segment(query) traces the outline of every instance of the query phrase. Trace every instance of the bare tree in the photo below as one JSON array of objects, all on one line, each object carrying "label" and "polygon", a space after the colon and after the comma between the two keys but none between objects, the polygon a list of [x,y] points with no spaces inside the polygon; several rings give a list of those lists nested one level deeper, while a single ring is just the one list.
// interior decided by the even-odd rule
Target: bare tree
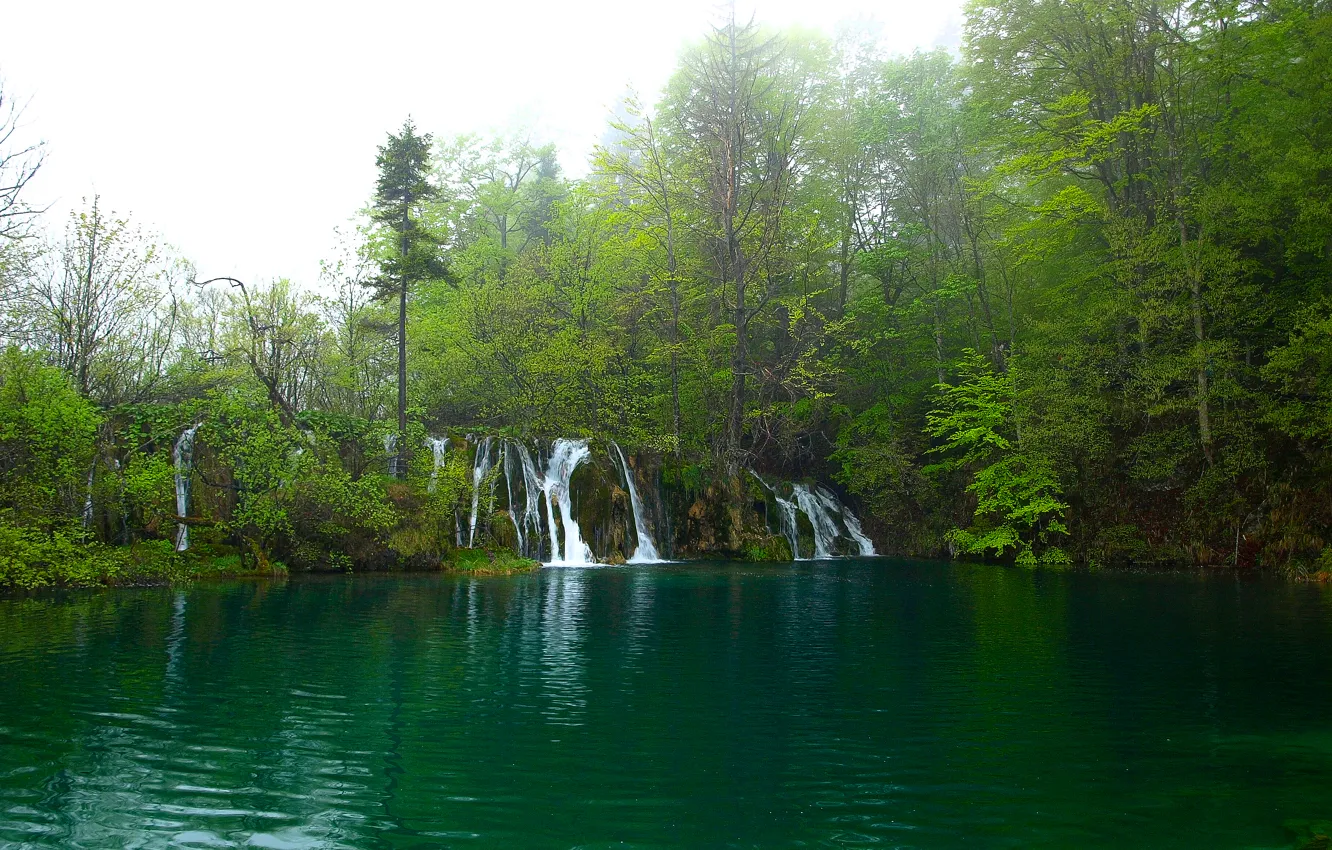
[{"label": "bare tree", "polygon": [[387,320],[382,303],[375,301],[365,286],[377,269],[363,244],[348,243],[343,245],[338,259],[321,264],[321,279],[325,290],[333,294],[318,299],[330,334],[330,356],[323,360],[322,403],[328,409],[372,420],[393,401],[386,394],[393,381],[395,351],[387,343],[386,331],[393,323]]},{"label": "bare tree", "polygon": [[213,353],[218,360],[231,362],[251,372],[264,388],[282,423],[289,427],[296,425],[297,415],[312,400],[320,375],[318,367],[325,340],[324,325],[315,310],[317,300],[300,291],[284,278],[252,290],[237,278],[220,277],[195,282],[200,288],[216,282],[231,285],[224,325],[220,334],[221,350]]},{"label": "bare tree", "polygon": [[28,342],[48,352],[54,361],[69,373],[79,391],[107,405],[146,398],[160,378],[174,352],[173,340],[177,314],[172,278],[189,274],[187,265],[171,262],[154,240],[125,219],[104,212],[96,196],[86,210],[72,214],[62,245],[47,248],[32,266],[24,287],[24,312],[30,327]]},{"label": "bare tree", "polygon": [[24,145],[17,140],[23,108],[4,92],[4,82],[0,79],[0,238],[13,239],[25,235],[32,218],[44,211],[33,207],[21,197],[25,188],[41,167],[44,157],[44,142],[37,142]]}]

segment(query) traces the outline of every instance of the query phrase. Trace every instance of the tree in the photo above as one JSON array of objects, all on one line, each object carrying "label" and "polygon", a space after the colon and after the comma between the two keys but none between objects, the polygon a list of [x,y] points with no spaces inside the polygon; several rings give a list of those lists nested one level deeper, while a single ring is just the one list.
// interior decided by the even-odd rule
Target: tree
[{"label": "tree", "polygon": [[82,507],[95,450],[94,441],[101,418],[93,404],[75,390],[66,374],[42,362],[38,356],[10,348],[0,354],[0,495],[0,524],[14,524],[52,530],[73,524]]},{"label": "tree", "polygon": [[804,119],[813,99],[813,79],[794,57],[784,54],[781,40],[764,34],[754,23],[737,24],[733,4],[727,22],[713,30],[703,44],[687,55],[667,102],[681,158],[680,172],[690,184],[686,196],[693,208],[694,224],[708,249],[717,286],[716,298],[731,335],[726,423],[720,441],[721,454],[732,476],[741,468],[749,373],[751,322],[765,310],[783,278],[778,269],[784,218],[798,174],[798,156]]},{"label": "tree", "polygon": [[17,143],[22,110],[4,90],[3,81],[0,81],[0,240],[11,240],[24,236],[31,221],[42,211],[29,204],[23,196],[25,188],[41,167],[44,159],[44,142],[25,144]]},{"label": "tree", "polygon": [[949,538],[963,553],[1004,555],[1009,549],[1015,550],[1017,563],[1033,566],[1039,563],[1061,565],[1070,562],[1065,552],[1052,544],[1051,536],[1068,534],[1062,518],[1068,506],[1060,498],[1063,490],[1046,460],[1023,450],[1012,402],[1014,370],[998,375],[987,360],[969,349],[957,364],[959,379],[956,385],[939,385],[939,406],[928,415],[927,433],[943,442],[929,450],[946,458],[932,469],[940,471],[961,471],[971,478],[965,489],[976,497],[973,523],[949,531]]},{"label": "tree", "polygon": [[394,238],[380,262],[383,274],[374,284],[382,296],[396,295],[398,302],[397,342],[398,346],[397,453],[393,471],[399,478],[406,474],[409,449],[407,438],[407,308],[410,289],[413,283],[435,277],[442,277],[445,272],[437,252],[439,241],[422,222],[423,205],[438,196],[438,188],[430,181],[431,134],[418,135],[409,117],[397,135],[390,133],[388,142],[379,148],[376,162],[379,172],[372,214],[375,221],[389,230]]},{"label": "tree", "polygon": [[54,362],[69,373],[78,391],[107,405],[146,399],[162,376],[172,354],[177,313],[173,287],[176,276],[189,274],[188,266],[171,260],[153,238],[124,218],[105,212],[97,196],[85,210],[71,214],[62,245],[46,249],[32,266],[24,285],[26,296],[22,311],[29,320],[28,342],[49,352]]}]

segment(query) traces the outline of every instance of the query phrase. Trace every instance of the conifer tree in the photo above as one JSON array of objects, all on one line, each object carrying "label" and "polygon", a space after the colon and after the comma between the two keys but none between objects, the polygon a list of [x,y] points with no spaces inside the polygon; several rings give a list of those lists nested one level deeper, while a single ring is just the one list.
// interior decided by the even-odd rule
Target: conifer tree
[{"label": "conifer tree", "polygon": [[381,298],[398,297],[398,387],[396,456],[392,460],[392,471],[401,478],[405,474],[408,457],[406,430],[407,333],[406,324],[408,294],[413,282],[443,276],[443,267],[438,255],[439,239],[421,223],[421,206],[438,195],[438,188],[429,180],[431,141],[431,134],[418,135],[409,116],[398,135],[390,133],[387,143],[379,148],[376,162],[379,172],[372,218],[392,232],[394,238],[386,256],[379,261],[383,273],[372,282]]}]

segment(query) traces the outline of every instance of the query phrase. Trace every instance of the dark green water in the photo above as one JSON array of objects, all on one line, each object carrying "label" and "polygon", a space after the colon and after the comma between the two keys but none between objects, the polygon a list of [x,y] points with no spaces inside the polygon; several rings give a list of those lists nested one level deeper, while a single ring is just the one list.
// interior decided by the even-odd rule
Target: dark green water
[{"label": "dark green water", "polygon": [[843,846],[938,847],[1292,847],[1291,820],[1332,821],[1332,593],[1315,587],[1221,577],[1032,574],[1015,570],[867,561],[768,567],[713,565],[548,570],[519,578],[365,577],[216,585],[0,600],[0,847],[123,848],[250,846],[296,848]]}]

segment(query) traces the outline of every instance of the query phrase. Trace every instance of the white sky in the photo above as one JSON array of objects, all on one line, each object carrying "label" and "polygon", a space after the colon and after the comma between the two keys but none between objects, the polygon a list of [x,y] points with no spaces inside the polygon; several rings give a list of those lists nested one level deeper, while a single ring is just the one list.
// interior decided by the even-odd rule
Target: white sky
[{"label": "white sky", "polygon": [[[699,37],[723,9],[715,0],[629,0],[310,3],[238,1],[78,2],[43,0],[6,5],[0,30],[0,73],[7,95],[26,101],[25,133],[47,141],[47,164],[29,187],[30,201],[52,205],[47,224],[56,228],[84,196],[99,193],[106,208],[131,215],[194,261],[201,276],[231,274],[256,281],[282,276],[313,286],[320,258],[333,257],[334,227],[345,226],[373,191],[375,147],[410,113],[421,130],[440,136],[531,127],[534,141],[555,141],[567,172],[580,175],[588,152],[604,132],[609,112],[631,84],[650,103],[666,81],[682,45]],[[878,21],[887,48],[895,52],[957,43],[962,0],[740,0],[741,14],[778,26],[797,23],[833,32],[841,21]]]}]

